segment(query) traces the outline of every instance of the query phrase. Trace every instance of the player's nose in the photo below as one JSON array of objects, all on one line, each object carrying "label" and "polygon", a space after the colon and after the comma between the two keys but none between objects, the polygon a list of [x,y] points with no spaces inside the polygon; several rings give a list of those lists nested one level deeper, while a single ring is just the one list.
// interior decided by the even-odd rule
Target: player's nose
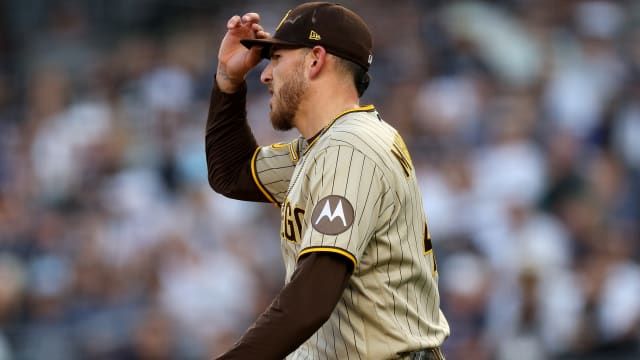
[{"label": "player's nose", "polygon": [[271,83],[272,79],[272,67],[271,62],[269,62],[261,74],[260,79],[262,83],[267,85]]}]

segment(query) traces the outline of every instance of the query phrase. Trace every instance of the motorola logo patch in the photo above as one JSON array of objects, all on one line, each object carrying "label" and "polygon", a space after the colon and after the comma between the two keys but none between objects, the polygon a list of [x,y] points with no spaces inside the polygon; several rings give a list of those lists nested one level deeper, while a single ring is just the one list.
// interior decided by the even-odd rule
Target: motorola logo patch
[{"label": "motorola logo patch", "polygon": [[336,235],[341,233],[348,229],[353,224],[354,218],[354,210],[350,202],[345,197],[334,195],[330,195],[318,201],[313,210],[311,220],[313,228],[319,232],[328,235]]}]

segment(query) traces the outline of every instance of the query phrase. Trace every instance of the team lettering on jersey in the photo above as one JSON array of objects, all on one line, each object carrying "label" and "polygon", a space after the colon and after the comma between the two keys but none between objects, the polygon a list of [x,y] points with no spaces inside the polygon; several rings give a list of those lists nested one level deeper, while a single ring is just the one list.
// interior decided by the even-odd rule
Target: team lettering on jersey
[{"label": "team lettering on jersey", "polygon": [[281,213],[281,237],[289,241],[298,243],[300,241],[302,229],[302,223],[305,212],[305,210],[301,208],[292,206],[291,201],[287,198],[282,208]]},{"label": "team lettering on jersey", "polygon": [[393,146],[390,151],[394,155],[401,165],[406,178],[410,177],[412,169],[412,161],[408,150],[405,143],[400,135],[396,133],[394,139]]},{"label": "team lettering on jersey", "polygon": [[429,229],[425,219],[424,226],[424,235],[423,242],[424,250],[424,254],[427,255],[431,254],[433,258],[433,271],[432,271],[435,275],[438,272],[436,259],[433,250],[432,242]]}]

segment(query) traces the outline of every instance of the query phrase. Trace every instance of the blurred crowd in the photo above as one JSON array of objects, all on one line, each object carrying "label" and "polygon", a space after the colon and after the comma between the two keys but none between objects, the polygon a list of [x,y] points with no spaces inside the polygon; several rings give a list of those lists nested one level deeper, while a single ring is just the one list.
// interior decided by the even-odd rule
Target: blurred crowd
[{"label": "blurred crowd", "polygon": [[[246,203],[223,198],[209,189],[204,151],[204,129],[219,43],[229,16],[257,10],[270,31],[295,1],[101,0],[0,0],[0,360],[110,360],[205,359],[228,348],[265,308],[284,283],[279,243],[279,210],[272,205]],[[410,148],[423,191],[424,203],[438,261],[443,309],[453,330],[444,348],[449,359],[640,359],[640,4],[636,1],[577,0],[411,1],[354,0],[341,2],[363,15],[373,31],[375,46],[371,86],[361,102],[375,104],[384,119],[399,129]],[[273,132],[268,119],[268,94],[259,82],[259,69],[249,76],[248,114],[260,144],[286,140],[298,134]]]}]

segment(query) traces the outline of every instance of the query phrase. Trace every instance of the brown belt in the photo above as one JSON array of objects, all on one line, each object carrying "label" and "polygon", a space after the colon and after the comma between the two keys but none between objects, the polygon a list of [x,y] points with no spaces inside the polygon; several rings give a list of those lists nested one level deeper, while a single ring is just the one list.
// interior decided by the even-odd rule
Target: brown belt
[{"label": "brown belt", "polygon": [[434,348],[418,350],[401,354],[403,359],[414,360],[446,360],[440,348]]}]

